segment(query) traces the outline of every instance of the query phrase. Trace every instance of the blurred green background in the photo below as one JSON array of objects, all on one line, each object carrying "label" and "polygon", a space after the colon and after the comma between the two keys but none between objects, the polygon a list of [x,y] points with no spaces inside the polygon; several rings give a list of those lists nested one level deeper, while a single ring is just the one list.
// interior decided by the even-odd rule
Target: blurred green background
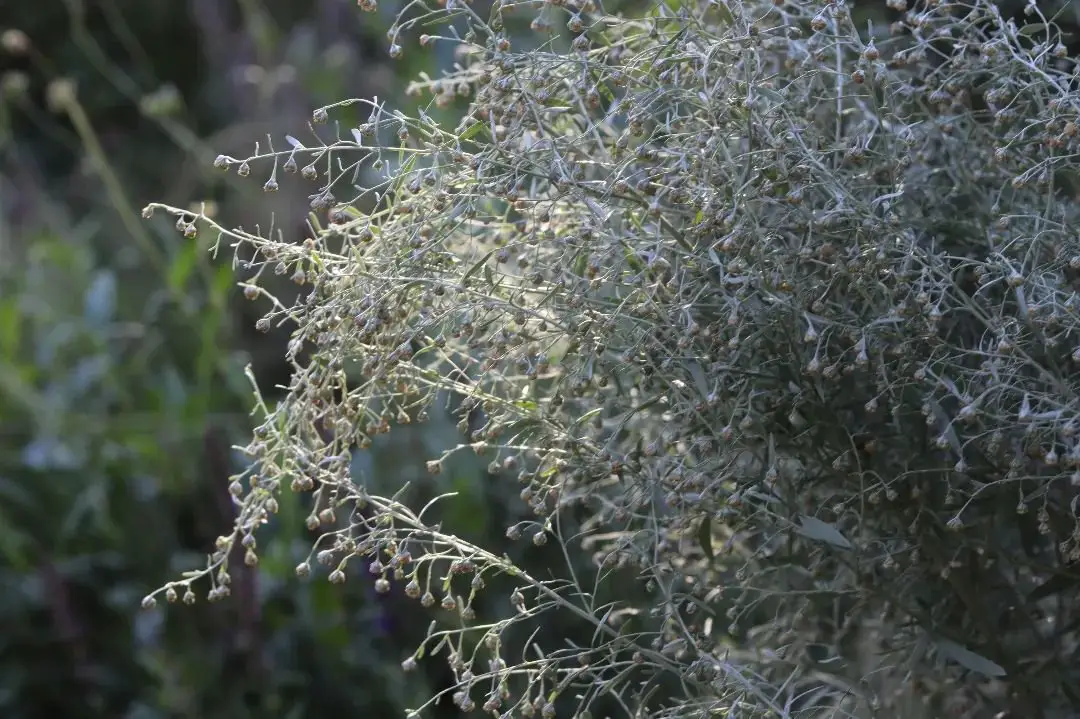
[{"label": "blurred green background", "polygon": [[[375,14],[361,14],[352,0],[6,0],[0,4],[0,461],[0,713],[10,719],[37,717],[217,717],[400,716],[403,708],[445,686],[449,675],[436,663],[407,678],[399,667],[425,633],[429,618],[396,592],[379,597],[363,576],[339,588],[320,578],[300,582],[292,572],[311,547],[298,500],[285,496],[279,521],[262,535],[259,568],[236,572],[230,600],[139,611],[142,596],[204,562],[204,555],[232,521],[226,478],[242,465],[232,447],[248,442],[252,393],[243,369],[250,362],[267,397],[288,380],[284,335],[256,333],[252,323],[266,308],[244,301],[231,257],[211,258],[208,237],[187,241],[165,220],[142,221],[139,210],[149,201],[207,207],[227,225],[270,226],[302,240],[308,206],[305,187],[287,182],[275,196],[261,193],[262,180],[224,175],[211,167],[215,154],[245,155],[268,136],[303,135],[313,108],[345,98],[376,96],[408,111],[421,101],[405,97],[408,80],[451,60],[442,49],[411,46],[401,59],[389,60],[386,35],[398,8],[384,2]],[[423,474],[424,446],[442,446],[453,425],[441,420],[422,432],[395,432],[357,460],[357,476],[385,491],[412,479],[421,495],[456,489],[455,531],[482,541],[503,536],[502,498],[492,496],[481,465],[461,464],[438,481]]]}]

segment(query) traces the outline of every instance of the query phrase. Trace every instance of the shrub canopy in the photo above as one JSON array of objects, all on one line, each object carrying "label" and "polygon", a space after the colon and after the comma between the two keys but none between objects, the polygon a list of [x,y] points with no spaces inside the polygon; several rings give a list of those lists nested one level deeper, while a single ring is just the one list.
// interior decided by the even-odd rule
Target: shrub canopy
[{"label": "shrub canopy", "polygon": [[[1021,716],[1059,716],[1077,705],[1076,560],[1080,559],[1078,397],[1080,350],[1076,67],[1057,25],[1032,4],[1018,22],[989,2],[888,3],[895,22],[856,16],[843,4],[776,2],[659,3],[636,19],[608,13],[596,0],[499,3],[486,21],[460,0],[437,9],[411,3],[393,30],[391,54],[456,42],[456,69],[414,85],[431,104],[412,118],[372,101],[367,123],[242,158],[218,157],[221,168],[267,168],[269,191],[290,171],[313,184],[311,233],[304,241],[236,229],[164,205],[188,236],[206,226],[237,252],[247,294],[269,303],[261,327],[291,322],[296,371],[286,399],[264,413],[250,446],[251,470],[232,485],[242,512],[203,574],[223,596],[229,547],[250,537],[286,490],[322,495],[308,523],[326,530],[312,554],[340,581],[363,559],[386,591],[396,579],[409,595],[463,614],[456,626],[433,629],[425,651],[445,650],[457,679],[455,702],[505,716],[585,716],[591,704],[616,699],[628,716],[863,716],[876,707],[889,716],[968,716],[1011,708]],[[559,544],[594,560],[595,573],[560,583],[522,571],[497,548],[471,546],[394,498],[372,497],[350,477],[348,455],[393,428],[441,410],[448,396],[461,417],[462,442],[427,462],[434,473],[457,451],[489,457],[491,475],[519,481],[526,514],[507,530],[508,539]],[[544,608],[574,613],[596,624],[592,647],[566,647],[555,637],[536,637],[537,653],[511,657],[500,637]],[[517,584],[508,615],[475,622],[470,607],[486,578],[509,573]],[[259,280],[269,273],[291,276],[311,291],[290,307],[267,295]],[[600,603],[603,582],[630,569],[652,593]],[[430,117],[457,96],[469,96],[468,112],[455,128]],[[314,112],[316,125],[334,118],[330,106]]]}]

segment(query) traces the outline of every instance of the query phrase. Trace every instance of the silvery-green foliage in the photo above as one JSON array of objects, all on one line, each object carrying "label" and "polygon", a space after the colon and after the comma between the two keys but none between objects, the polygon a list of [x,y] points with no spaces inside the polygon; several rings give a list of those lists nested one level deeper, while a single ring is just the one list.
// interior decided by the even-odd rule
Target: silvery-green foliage
[{"label": "silvery-green foliage", "polygon": [[[1076,66],[1055,23],[1032,4],[1018,22],[989,2],[888,2],[896,22],[871,22],[841,3],[747,2],[659,3],[630,18],[590,0],[502,3],[485,20],[461,0],[409,5],[392,31],[392,55],[454,42],[459,65],[447,76],[421,79],[410,89],[431,103],[413,116],[361,99],[369,120],[354,129],[332,125],[338,106],[316,110],[312,135],[216,165],[312,186],[311,236],[302,241],[222,226],[207,217],[164,206],[186,236],[209,231],[238,255],[246,294],[268,306],[260,327],[291,324],[295,377],[283,402],[266,408],[248,450],[252,468],[233,483],[241,515],[204,570],[171,585],[173,592],[209,578],[212,598],[228,594],[226,557],[235,542],[251,545],[282,491],[317,493],[309,527],[325,530],[302,574],[323,563],[331,582],[372,571],[382,592],[398,581],[421,604],[461,613],[458,624],[437,626],[406,668],[439,652],[456,676],[455,703],[499,716],[587,716],[593,702],[615,700],[628,716],[945,716],[1066,711],[1077,698],[1075,609],[1080,441],[1077,435],[1080,353]],[[461,441],[427,463],[434,474],[458,451],[484,456],[491,473],[520,484],[523,518],[507,530],[508,541],[560,544],[595,558],[596,577],[570,585],[527,574],[496,547],[471,546],[395,498],[369,496],[348,474],[348,458],[378,435],[442,409],[446,393],[458,397]],[[595,621],[593,646],[573,648],[542,634],[525,655],[504,652],[504,632],[549,610]],[[516,578],[505,617],[475,617],[471,601],[497,573]],[[597,600],[609,575],[636,571],[654,606]],[[280,304],[259,283],[270,274],[289,275],[306,290],[294,305]],[[464,95],[469,112],[452,128],[428,115]],[[375,187],[358,184],[370,169],[381,175]],[[627,612],[647,617],[623,632]]]}]

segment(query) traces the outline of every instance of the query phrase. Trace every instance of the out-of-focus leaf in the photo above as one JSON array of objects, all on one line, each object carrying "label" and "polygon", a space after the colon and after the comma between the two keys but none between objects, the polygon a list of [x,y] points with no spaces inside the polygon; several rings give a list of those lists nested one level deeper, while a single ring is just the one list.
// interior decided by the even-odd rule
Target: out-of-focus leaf
[{"label": "out-of-focus leaf", "polygon": [[187,387],[174,366],[168,365],[161,369],[161,385],[155,392],[161,400],[163,409],[167,408],[171,410],[183,407],[187,399],[188,393]]},{"label": "out-of-focus leaf", "polygon": [[[154,646],[159,642],[164,626],[164,618],[161,612],[136,612],[133,619],[133,636],[136,647],[143,647]],[[134,611],[135,602],[133,597],[129,605],[130,611]]]},{"label": "out-of-focus leaf", "polygon": [[8,400],[20,405],[23,410],[34,411],[41,406],[42,400],[38,391],[29,383],[16,366],[5,364],[0,364],[0,393]]},{"label": "out-of-focus leaf", "polygon": [[89,392],[102,381],[106,379],[112,364],[108,355],[94,355],[77,362],[67,378],[68,389],[73,399],[80,397]]},{"label": "out-of-focus leaf", "polygon": [[101,328],[113,321],[116,308],[116,276],[109,270],[99,270],[95,275],[84,295],[84,320],[93,327]]},{"label": "out-of-focus leaf", "polygon": [[197,243],[190,242],[182,245],[180,250],[173,258],[168,271],[167,281],[170,289],[178,292],[185,287],[196,265],[196,253],[198,249]]},{"label": "out-of-focus leaf", "polygon": [[36,471],[57,470],[72,470],[77,469],[80,463],[76,454],[68,444],[54,437],[42,435],[36,438],[23,448],[22,461],[25,466]]},{"label": "out-of-focus leaf", "polygon": [[17,301],[11,299],[0,304],[0,357],[10,360],[14,357],[19,348],[21,333],[21,319]]},{"label": "out-of-focus leaf", "polygon": [[89,520],[96,525],[103,525],[106,521],[108,513],[108,489],[104,480],[89,480],[87,485],[77,496],[58,534],[61,544],[73,538],[82,526],[84,521]]},{"label": "out-of-focus leaf", "polygon": [[234,397],[245,398],[250,394],[250,386],[246,380],[244,371],[249,358],[241,353],[233,353],[222,359],[220,371],[226,388],[231,392]]},{"label": "out-of-focus leaf", "polygon": [[33,566],[32,560],[27,554],[26,549],[32,542],[30,537],[14,526],[14,518],[6,515],[0,508],[0,555],[8,566],[17,570],[25,571]]}]

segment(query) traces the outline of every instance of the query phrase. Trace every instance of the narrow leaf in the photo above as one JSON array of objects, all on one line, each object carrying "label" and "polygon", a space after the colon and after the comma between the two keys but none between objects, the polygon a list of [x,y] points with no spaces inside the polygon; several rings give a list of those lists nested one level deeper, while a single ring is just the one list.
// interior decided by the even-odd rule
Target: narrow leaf
[{"label": "narrow leaf", "polygon": [[484,129],[484,123],[476,122],[464,130],[460,136],[458,141],[463,141],[471,139]]},{"label": "narrow leaf", "polygon": [[800,534],[810,539],[825,542],[844,549],[852,549],[852,545],[835,526],[813,517],[806,515],[800,515],[801,526],[798,530]]},{"label": "narrow leaf", "polygon": [[1035,602],[1057,593],[1061,592],[1075,585],[1077,581],[1064,574],[1056,574],[1032,590],[1028,596],[1029,601]]},{"label": "narrow leaf", "polygon": [[584,414],[576,420],[575,425],[583,424],[589,421],[594,417],[601,413],[604,407],[597,407]]},{"label": "narrow leaf", "polygon": [[730,27],[734,22],[734,17],[724,2],[720,1],[714,1],[712,4],[717,11],[723,24]]},{"label": "narrow leaf", "polygon": [[709,560],[713,560],[715,555],[712,543],[711,515],[706,514],[699,526],[697,534],[698,541],[701,545],[702,549]]},{"label": "narrow leaf", "polygon": [[1006,675],[1005,670],[998,664],[951,641],[944,639],[937,639],[936,644],[939,654],[951,660],[972,671],[991,677],[1001,677]]},{"label": "narrow leaf", "polygon": [[688,360],[685,365],[694,382],[695,386],[703,399],[709,395],[709,387],[705,372],[700,363],[694,360]]},{"label": "narrow leaf", "polygon": [[497,250],[493,249],[489,251],[465,273],[462,275],[460,282],[463,285],[478,271],[485,265],[489,259]]}]

